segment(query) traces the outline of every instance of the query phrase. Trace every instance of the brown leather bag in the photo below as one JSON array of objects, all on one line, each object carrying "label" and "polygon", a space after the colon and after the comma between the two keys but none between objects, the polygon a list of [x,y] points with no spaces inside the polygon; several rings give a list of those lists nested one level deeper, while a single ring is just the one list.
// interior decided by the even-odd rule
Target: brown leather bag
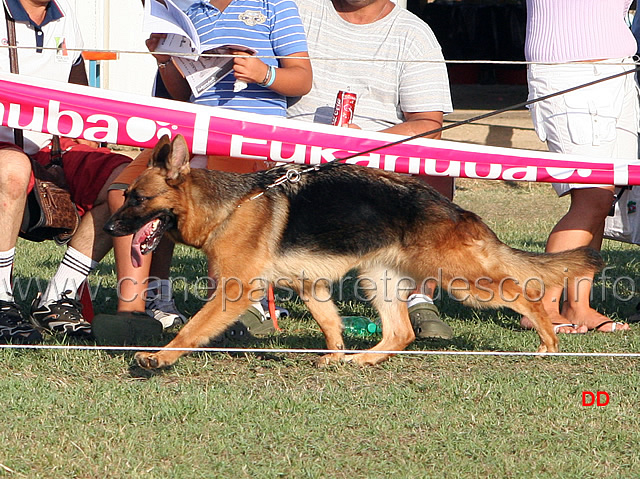
[{"label": "brown leather bag", "polygon": [[[40,242],[51,238],[59,244],[64,244],[68,242],[76,231],[80,222],[80,217],[76,207],[72,200],[69,192],[66,188],[66,183],[61,165],[54,159],[48,166],[44,166],[32,159],[31,163],[35,181],[33,189],[28,195],[19,236],[28,240]],[[54,151],[56,147],[52,146],[52,158],[55,158]],[[54,145],[60,141],[54,136]]]},{"label": "brown leather bag", "polygon": [[[51,147],[51,161],[49,165],[43,166],[31,158],[32,169],[35,179],[34,187],[28,195],[19,236],[32,241],[41,241],[52,239],[59,244],[64,244],[68,242],[76,231],[80,222],[80,217],[67,189],[62,164],[62,153],[60,149],[59,137],[54,136]],[[9,47],[10,67],[12,73],[19,73],[17,54],[16,45],[14,21],[4,5]],[[23,147],[23,141],[22,130],[14,129],[15,142],[18,146]]]}]

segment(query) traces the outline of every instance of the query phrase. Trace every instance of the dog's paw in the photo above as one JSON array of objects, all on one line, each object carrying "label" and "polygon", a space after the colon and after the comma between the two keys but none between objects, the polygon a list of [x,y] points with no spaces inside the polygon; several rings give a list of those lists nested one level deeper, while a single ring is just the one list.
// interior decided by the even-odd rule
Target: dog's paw
[{"label": "dog's paw", "polygon": [[559,350],[557,346],[548,346],[544,344],[541,344],[536,352],[541,353],[557,353]]},{"label": "dog's paw", "polygon": [[373,366],[385,361],[386,360],[393,356],[387,353],[357,353],[359,354],[350,355],[344,359],[347,361],[353,362],[361,366]]},{"label": "dog's paw", "polygon": [[165,362],[159,357],[159,353],[139,352],[135,354],[135,359],[140,367],[150,370],[151,369],[156,369],[168,366],[170,363]]},{"label": "dog's paw", "polygon": [[336,364],[344,360],[344,353],[330,353],[320,357],[315,360],[315,365],[318,367],[325,367],[334,364]]}]

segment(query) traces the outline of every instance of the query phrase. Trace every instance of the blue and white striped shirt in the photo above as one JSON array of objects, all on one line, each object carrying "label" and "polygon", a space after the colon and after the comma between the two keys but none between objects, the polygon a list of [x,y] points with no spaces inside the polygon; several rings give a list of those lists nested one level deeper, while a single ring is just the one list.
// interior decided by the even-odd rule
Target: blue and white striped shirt
[{"label": "blue and white striped shirt", "polygon": [[[296,4],[291,0],[234,0],[221,12],[206,0],[200,0],[189,7],[186,13],[195,25],[203,45],[222,45],[227,44],[247,46],[256,50],[258,56],[284,56],[307,51],[307,42]],[[270,89],[252,83],[246,88],[238,92],[233,91],[235,79],[231,71],[225,78],[211,87],[198,98],[192,96],[190,102],[212,106],[219,106],[247,112],[284,116],[286,111],[286,98]],[[278,66],[278,58],[260,58],[268,65]]]}]

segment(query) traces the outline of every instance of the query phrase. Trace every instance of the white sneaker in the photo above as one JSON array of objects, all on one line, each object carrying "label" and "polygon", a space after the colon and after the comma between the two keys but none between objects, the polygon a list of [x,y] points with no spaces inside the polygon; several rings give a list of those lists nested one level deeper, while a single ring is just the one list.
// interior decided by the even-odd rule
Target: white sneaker
[{"label": "white sneaker", "polygon": [[[287,309],[277,306],[276,305],[275,310],[276,320],[290,316],[289,315],[289,311]],[[268,300],[265,298],[260,301],[265,315],[268,319],[270,317]]]},{"label": "white sneaker", "polygon": [[145,310],[147,314],[157,320],[162,324],[164,329],[167,329],[171,327],[186,324],[187,319],[177,308],[173,299],[166,301],[161,300],[157,297],[146,302]]}]

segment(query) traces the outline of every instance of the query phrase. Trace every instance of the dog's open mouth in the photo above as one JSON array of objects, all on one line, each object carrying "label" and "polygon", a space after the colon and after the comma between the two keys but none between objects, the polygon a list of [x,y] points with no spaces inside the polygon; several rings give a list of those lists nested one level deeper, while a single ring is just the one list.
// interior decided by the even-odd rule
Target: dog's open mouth
[{"label": "dog's open mouth", "polygon": [[135,268],[140,267],[142,263],[142,255],[150,253],[154,251],[158,245],[164,233],[168,226],[168,221],[164,218],[159,217],[150,221],[141,228],[134,236],[132,241],[131,254],[132,263]]}]

